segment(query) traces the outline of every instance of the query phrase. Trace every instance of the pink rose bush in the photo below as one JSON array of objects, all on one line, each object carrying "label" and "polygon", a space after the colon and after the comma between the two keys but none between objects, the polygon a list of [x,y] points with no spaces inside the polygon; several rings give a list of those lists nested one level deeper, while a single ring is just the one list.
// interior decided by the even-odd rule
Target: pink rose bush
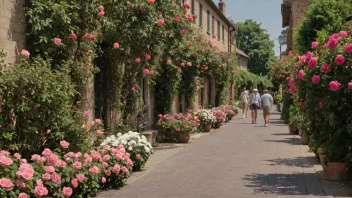
[{"label": "pink rose bush", "polygon": [[[71,152],[65,153],[64,156],[47,149],[40,155],[33,155],[31,164],[22,158],[18,158],[5,152],[0,152],[0,197],[7,197],[14,196],[19,197],[60,197],[55,193],[60,192],[65,197],[78,196],[89,197],[95,194],[97,190],[110,186],[120,187],[124,180],[128,178],[132,170],[134,164],[130,158],[131,154],[128,153],[123,145],[116,147],[106,145],[102,147],[84,154]],[[69,162],[63,162],[66,158],[70,158]],[[144,157],[139,157],[140,162],[144,160]],[[144,156],[144,153],[140,153],[140,156]],[[147,147],[150,151],[151,146]],[[121,167],[118,169],[115,167]],[[101,182],[105,179],[105,182]]]},{"label": "pink rose bush", "polygon": [[[316,51],[311,53],[315,55],[316,61],[312,61],[312,56],[307,63],[307,54],[298,57],[296,60],[300,63],[300,71],[292,72],[294,83],[296,90],[294,97],[298,103],[304,101],[300,107],[304,121],[303,129],[309,134],[310,140],[315,143],[310,145],[312,150],[316,151],[321,146],[325,153],[329,162],[345,162],[350,161],[351,156],[347,153],[352,144],[352,138],[350,131],[351,123],[349,119],[352,109],[349,101],[351,97],[352,91],[350,60],[352,60],[352,38],[348,36],[352,33],[350,28],[331,35],[327,41],[318,41],[322,43],[322,46],[312,43],[312,47]],[[300,60],[306,59],[304,62]]]}]

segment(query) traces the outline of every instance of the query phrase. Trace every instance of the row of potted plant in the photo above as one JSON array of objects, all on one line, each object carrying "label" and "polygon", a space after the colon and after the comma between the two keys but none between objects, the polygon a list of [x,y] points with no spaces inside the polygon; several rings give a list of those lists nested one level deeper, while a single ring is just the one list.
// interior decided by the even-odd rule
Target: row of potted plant
[{"label": "row of potted plant", "polygon": [[166,114],[164,115],[158,114],[159,121],[158,119],[157,126],[159,131],[158,136],[158,141],[175,142],[184,143],[188,143],[190,138],[190,134],[197,133],[201,131],[206,132],[210,132],[212,128],[220,128],[221,124],[232,119],[238,112],[238,107],[228,105],[224,105],[219,107],[211,109],[201,109],[193,113],[184,113],[186,114],[179,113],[175,115]]}]

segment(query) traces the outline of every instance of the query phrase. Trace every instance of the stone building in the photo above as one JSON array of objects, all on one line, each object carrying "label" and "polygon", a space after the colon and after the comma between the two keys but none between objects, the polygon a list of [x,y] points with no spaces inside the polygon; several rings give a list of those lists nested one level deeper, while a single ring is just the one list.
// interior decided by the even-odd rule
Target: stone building
[{"label": "stone building", "polygon": [[15,63],[19,59],[20,51],[25,48],[26,36],[26,28],[25,24],[26,21],[24,5],[26,0],[0,0],[0,50],[3,50],[7,55],[5,59],[5,63]]},{"label": "stone building", "polygon": [[281,5],[282,22],[282,26],[283,28],[287,28],[287,48],[286,52],[293,51],[294,51],[294,33],[299,23],[305,15],[305,13],[308,9],[310,5],[309,0],[283,0],[283,2]]}]

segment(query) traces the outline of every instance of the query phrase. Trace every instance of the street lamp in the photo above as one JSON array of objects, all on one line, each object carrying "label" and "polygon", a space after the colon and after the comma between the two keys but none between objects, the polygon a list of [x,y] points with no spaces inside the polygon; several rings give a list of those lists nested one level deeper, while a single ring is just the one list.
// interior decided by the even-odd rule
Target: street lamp
[{"label": "street lamp", "polygon": [[280,58],[281,60],[282,52],[282,45],[288,44],[287,43],[287,39],[286,30],[282,30],[281,34],[278,39],[280,46]]}]

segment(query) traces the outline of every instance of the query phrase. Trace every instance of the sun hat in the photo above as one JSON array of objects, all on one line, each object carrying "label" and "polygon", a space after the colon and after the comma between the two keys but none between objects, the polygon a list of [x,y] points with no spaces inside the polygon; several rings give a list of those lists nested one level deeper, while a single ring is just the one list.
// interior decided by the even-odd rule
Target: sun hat
[{"label": "sun hat", "polygon": [[253,89],[254,92],[258,92],[258,89]]}]

